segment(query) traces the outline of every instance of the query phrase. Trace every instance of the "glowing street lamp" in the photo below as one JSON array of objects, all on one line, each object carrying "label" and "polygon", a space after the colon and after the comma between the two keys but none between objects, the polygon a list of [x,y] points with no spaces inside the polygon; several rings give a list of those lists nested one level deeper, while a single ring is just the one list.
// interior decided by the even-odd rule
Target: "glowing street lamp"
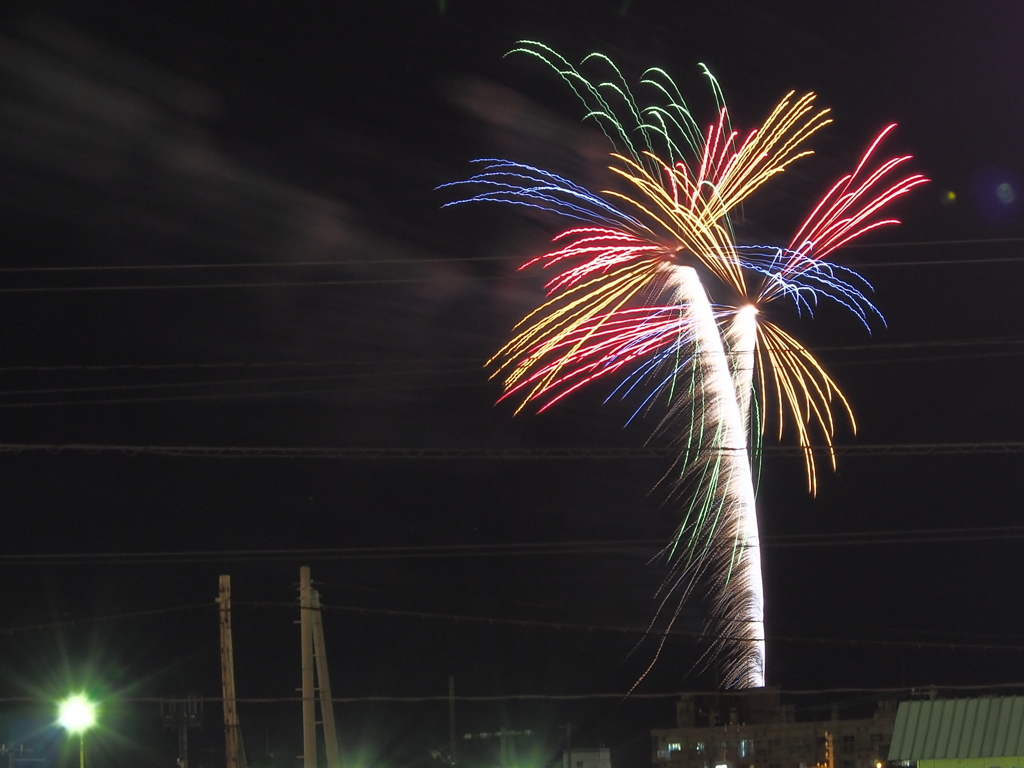
[{"label": "glowing street lamp", "polygon": [[83,694],[77,694],[71,696],[60,703],[58,709],[58,724],[70,733],[79,735],[80,748],[79,752],[80,760],[80,768],[85,768],[84,743],[84,733],[96,723],[96,705]]}]

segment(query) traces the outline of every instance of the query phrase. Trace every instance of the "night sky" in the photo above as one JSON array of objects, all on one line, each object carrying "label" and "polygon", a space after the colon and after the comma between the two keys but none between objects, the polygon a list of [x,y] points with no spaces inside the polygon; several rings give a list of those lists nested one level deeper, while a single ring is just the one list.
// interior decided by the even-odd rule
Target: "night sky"
[{"label": "night sky", "polygon": [[[986,444],[1024,440],[1022,274],[1024,4],[1017,2],[691,2],[687,0],[441,0],[193,5],[90,1],[5,4],[0,12],[0,570],[0,742],[34,744],[62,766],[75,761],[64,737],[47,725],[53,698],[83,686],[105,702],[90,758],[94,765],[174,765],[174,735],[161,729],[157,697],[220,694],[216,599],[218,573],[233,575],[238,689],[242,720],[249,761],[258,768],[292,767],[301,749],[297,607],[298,565],[309,564],[320,589],[335,696],[396,698],[337,705],[346,764],[365,768],[431,765],[430,750],[447,747],[447,703],[399,700],[446,694],[450,674],[460,695],[496,698],[458,703],[458,731],[533,730],[515,743],[518,758],[539,765],[557,758],[566,721],[578,746],[611,746],[617,768],[649,763],[649,729],[673,724],[672,698],[501,699],[510,696],[624,694],[650,662],[656,644],[643,635],[666,564],[655,556],[678,522],[679,507],[658,484],[669,461],[639,454],[655,428],[598,387],[543,414],[513,414],[482,365],[542,294],[540,277],[516,273],[518,263],[545,250],[561,222],[506,206],[441,208],[452,196],[437,185],[468,177],[475,157],[510,157],[600,185],[606,146],[557,76],[524,57],[503,57],[519,38],[542,40],[574,61],[601,50],[634,79],[650,65],[671,71],[703,124],[715,113],[699,62],[719,77],[736,124],[756,125],[785,92],[815,90],[836,121],[813,141],[816,157],[793,168],[736,221],[741,241],[785,241],[805,207],[889,121],[900,123],[887,151],[914,154],[913,168],[933,179],[893,209],[904,222],[839,255],[869,278],[887,322],[868,333],[855,319],[824,307],[811,322],[781,307],[773,318],[817,351],[854,406],[860,431],[838,436],[840,446]],[[786,690],[1024,683],[1024,581],[1020,580],[1022,452],[843,456],[811,499],[798,457],[766,456],[759,490],[768,631],[768,683]],[[639,693],[713,689],[717,672],[701,663],[702,605],[693,603]],[[613,459],[347,458],[300,455],[311,448],[460,449],[623,449]],[[192,765],[223,765],[219,702],[208,702]],[[200,454],[209,447],[300,449],[292,457]],[[70,445],[191,447],[192,455],[65,448]],[[864,703],[879,694],[824,694],[797,699],[806,712],[820,702]],[[496,743],[461,744],[468,764],[496,762]]]}]

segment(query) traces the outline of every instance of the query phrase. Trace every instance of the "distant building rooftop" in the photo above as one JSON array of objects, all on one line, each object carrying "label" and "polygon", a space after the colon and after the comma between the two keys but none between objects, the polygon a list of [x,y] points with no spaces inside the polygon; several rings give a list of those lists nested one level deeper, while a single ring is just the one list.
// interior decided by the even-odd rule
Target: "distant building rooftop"
[{"label": "distant building rooftop", "polygon": [[[652,763],[655,768],[812,768],[829,763],[836,768],[876,768],[888,752],[896,711],[896,702],[883,701],[872,711],[869,703],[856,707],[858,717],[842,717],[839,704],[809,707],[800,712],[794,705],[781,703],[780,691],[772,689],[747,689],[739,691],[684,694],[677,703],[677,727],[652,730]],[[948,768],[1024,768],[1024,762],[1010,766],[952,766]]]},{"label": "distant building rooftop", "polygon": [[911,701],[900,703],[898,710],[888,757],[889,761],[959,760],[980,758],[1024,756],[1024,696],[998,697]]}]

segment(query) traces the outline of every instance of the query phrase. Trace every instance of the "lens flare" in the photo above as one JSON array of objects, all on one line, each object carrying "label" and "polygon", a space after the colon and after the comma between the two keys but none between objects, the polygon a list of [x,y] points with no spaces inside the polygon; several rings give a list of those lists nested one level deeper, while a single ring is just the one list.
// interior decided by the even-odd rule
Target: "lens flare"
[{"label": "lens flare", "polygon": [[60,702],[58,709],[58,724],[70,733],[81,733],[92,727],[96,721],[96,706],[83,694],[75,694]]}]

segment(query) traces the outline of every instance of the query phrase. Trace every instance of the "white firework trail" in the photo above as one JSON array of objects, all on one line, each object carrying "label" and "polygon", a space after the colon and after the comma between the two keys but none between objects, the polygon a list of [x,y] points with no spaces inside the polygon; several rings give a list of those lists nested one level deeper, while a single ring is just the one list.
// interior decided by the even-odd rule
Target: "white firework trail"
[{"label": "white firework trail", "polygon": [[[693,267],[674,267],[675,302],[685,307],[692,322],[693,337],[701,378],[700,396],[705,429],[711,440],[710,451],[704,450],[706,458],[696,463],[688,462],[690,475],[696,465],[702,511],[690,523],[703,531],[700,537],[719,546],[719,555],[714,559],[718,573],[709,573],[720,584],[714,595],[714,625],[722,639],[714,644],[729,651],[723,656],[722,673],[726,687],[764,687],[765,675],[764,598],[755,497],[748,445],[749,418],[756,337],[756,310],[751,307],[737,311],[724,340],[707,293]],[[723,551],[720,544],[727,542],[731,545]]]}]

